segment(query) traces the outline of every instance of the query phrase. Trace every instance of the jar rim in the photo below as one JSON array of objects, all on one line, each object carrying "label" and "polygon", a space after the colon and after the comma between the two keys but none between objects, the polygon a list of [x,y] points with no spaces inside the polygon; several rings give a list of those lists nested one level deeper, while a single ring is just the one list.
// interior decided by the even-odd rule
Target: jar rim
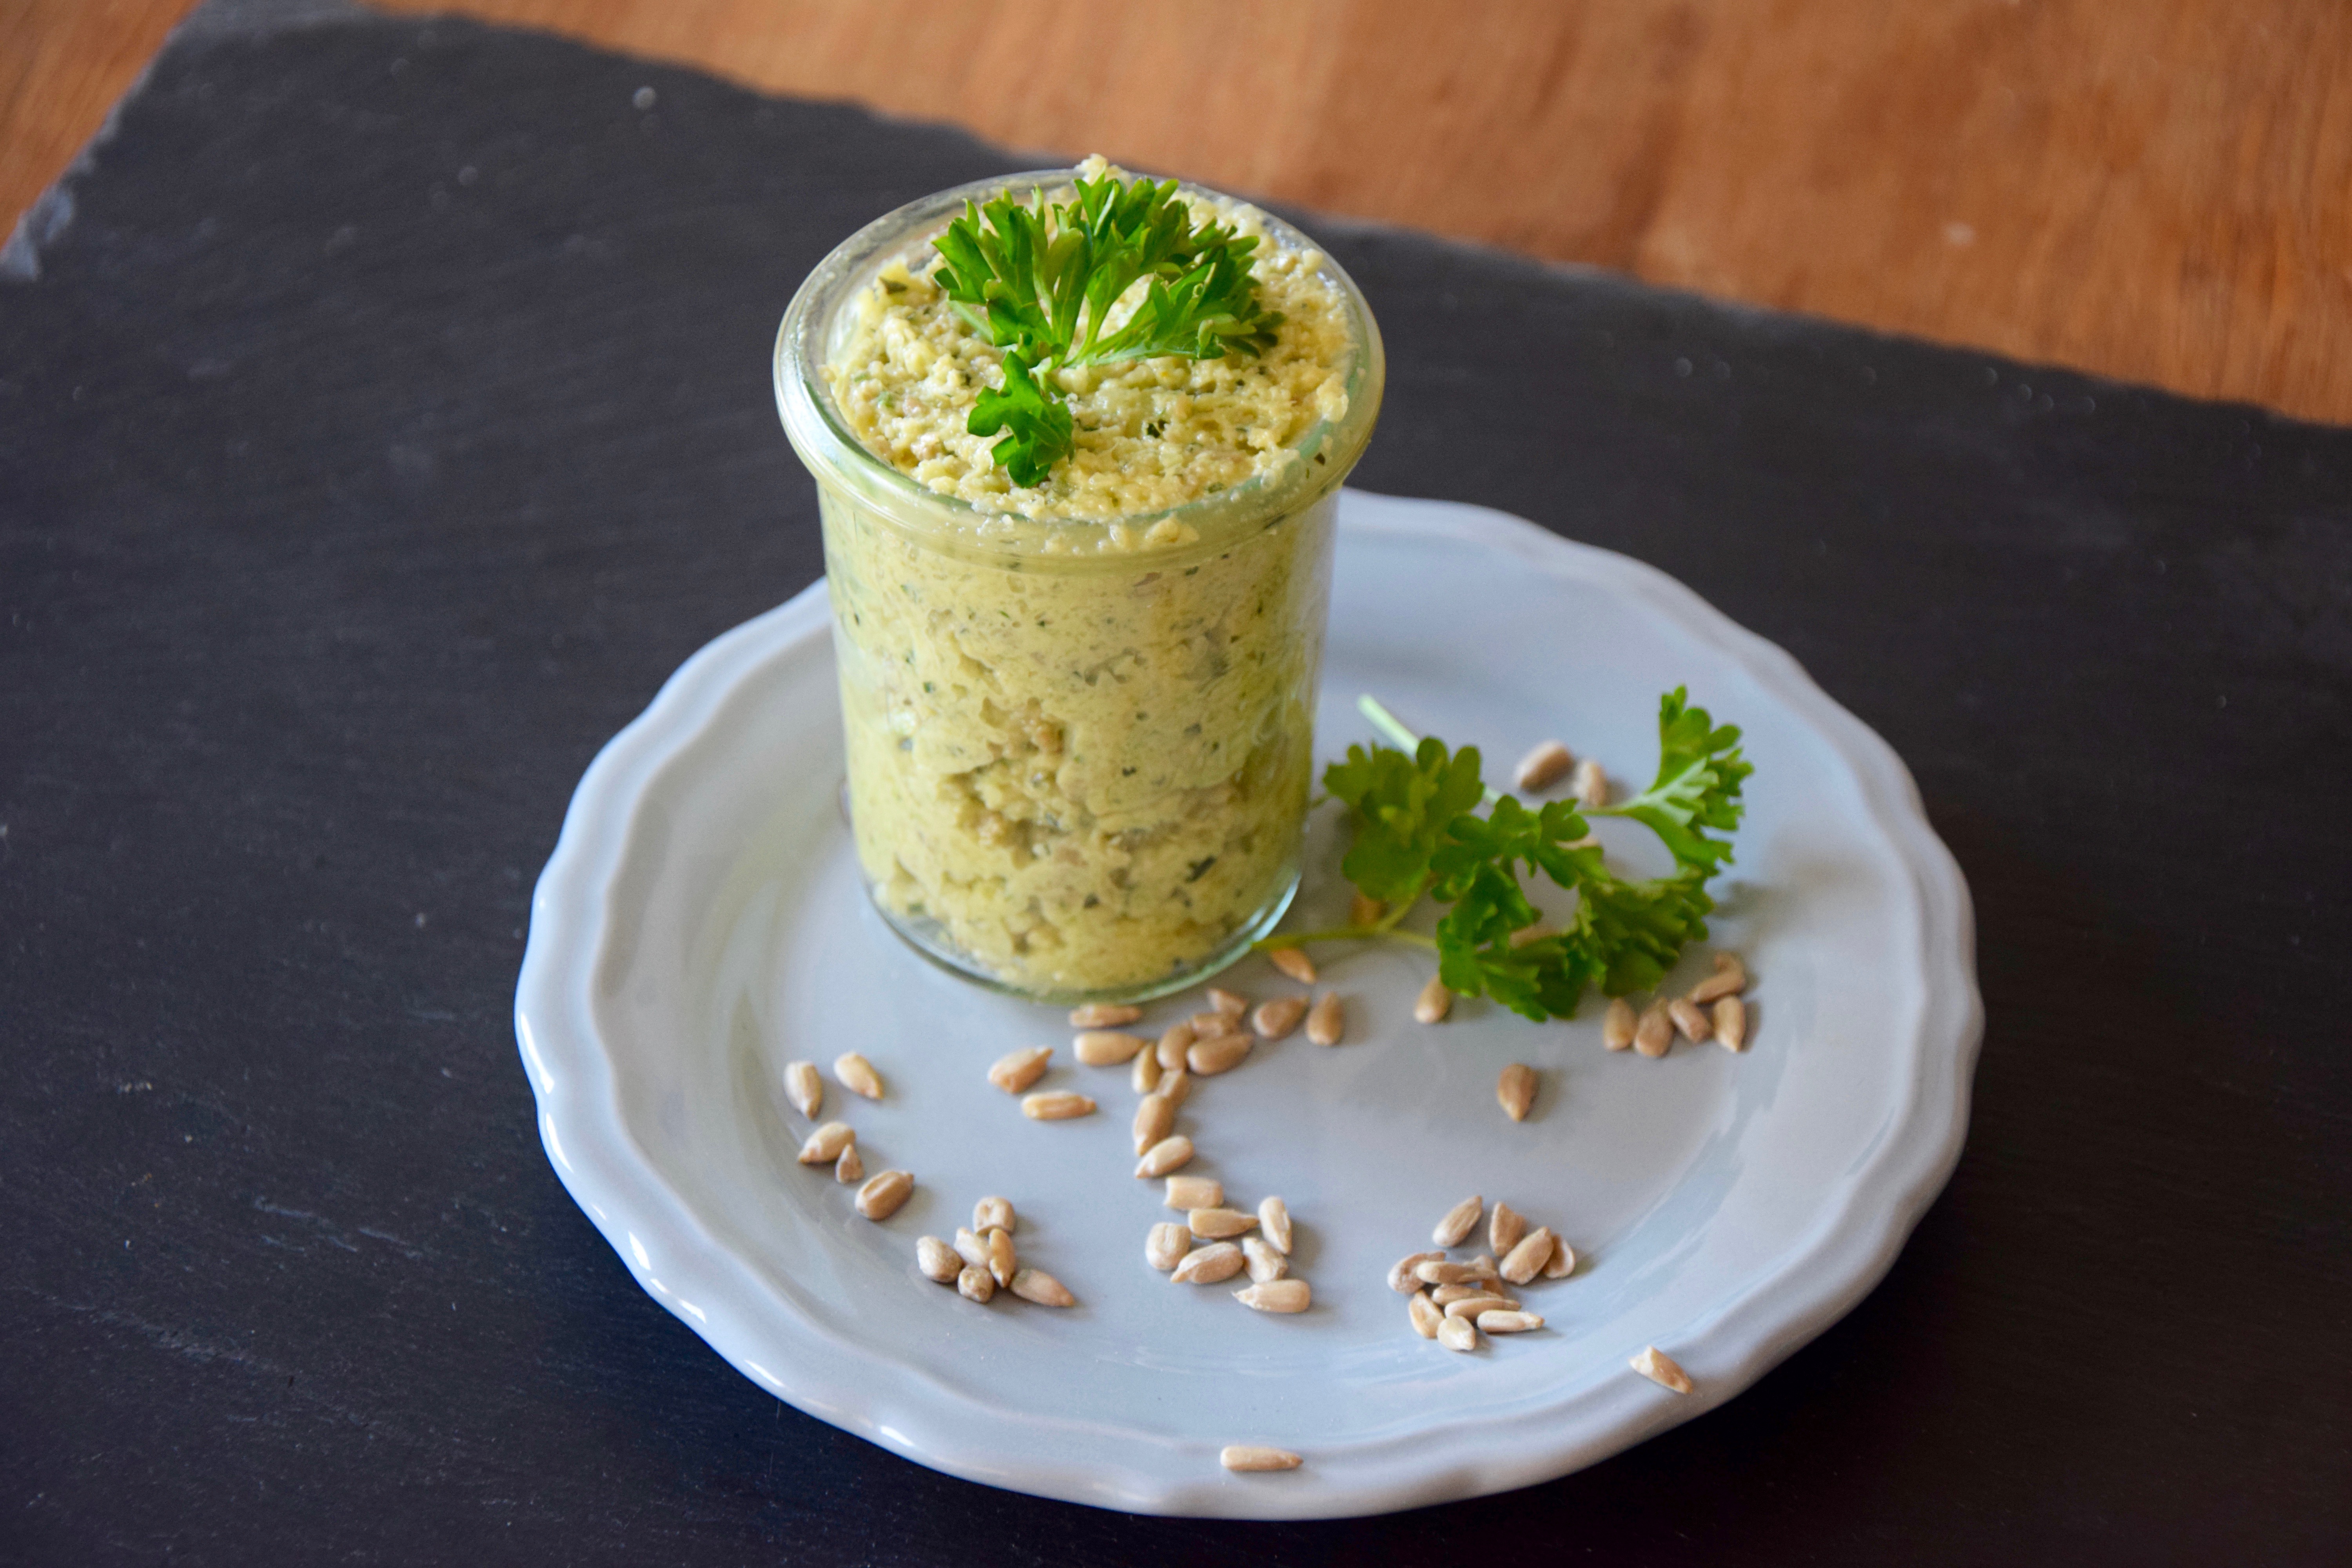
[{"label": "jar rim", "polygon": [[[985,557],[1014,556],[1035,562],[1155,563],[1215,548],[1313,503],[1342,482],[1368,443],[1384,388],[1384,351],[1376,323],[1360,288],[1339,265],[1292,225],[1257,207],[1270,243],[1321,255],[1320,270],[1339,289],[1350,358],[1345,377],[1346,408],[1336,419],[1318,419],[1291,448],[1302,459],[1172,506],[1109,517],[1034,519],[1015,510],[993,510],[928,488],[868,449],[849,427],[822,372],[835,319],[881,268],[961,213],[967,201],[982,201],[1011,190],[1066,188],[1077,171],[1063,167],[995,175],[932,194],[883,215],[837,245],[800,284],[782,319],[774,345],[772,369],[779,414],[793,447],[821,484],[843,487],[898,530],[925,542]],[[1165,520],[1184,525],[1185,544],[1157,548],[1134,542],[1131,532]],[[1214,201],[1238,202],[1241,198],[1181,181],[1182,193]],[[1116,526],[1131,536],[1115,547],[1101,542]]]}]

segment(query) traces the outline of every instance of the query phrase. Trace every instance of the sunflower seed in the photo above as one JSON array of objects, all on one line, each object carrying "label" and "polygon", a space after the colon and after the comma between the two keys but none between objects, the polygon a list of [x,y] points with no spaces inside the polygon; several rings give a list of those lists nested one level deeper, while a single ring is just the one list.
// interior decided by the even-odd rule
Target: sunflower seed
[{"label": "sunflower seed", "polygon": [[1542,1277],[1549,1279],[1567,1278],[1574,1272],[1577,1263],[1576,1254],[1571,1247],[1562,1238],[1555,1238],[1553,1250],[1542,1268]]},{"label": "sunflower seed", "polygon": [[1416,1291],[1409,1300],[1409,1318],[1414,1331],[1425,1340],[1436,1338],[1444,1320],[1443,1313],[1433,1305],[1428,1294]]},{"label": "sunflower seed", "polygon": [[1219,1240],[1238,1237],[1255,1227],[1258,1223],[1255,1216],[1221,1206],[1192,1209],[1187,1214],[1187,1226],[1192,1236],[1205,1239]]},{"label": "sunflower seed", "polygon": [[1171,1026],[1162,1033],[1152,1054],[1155,1061],[1162,1070],[1173,1070],[1183,1067],[1187,1051],[1196,1037],[1197,1032],[1192,1025],[1181,1022]]},{"label": "sunflower seed", "polygon": [[1580,805],[1589,808],[1600,808],[1607,804],[1609,793],[1608,782],[1603,769],[1596,760],[1588,757],[1576,765],[1572,784],[1573,793]]},{"label": "sunflower seed", "polygon": [[1413,1009],[1415,1020],[1425,1025],[1442,1022],[1448,1016],[1454,994],[1439,978],[1433,976],[1418,994]]},{"label": "sunflower seed", "polygon": [[835,1178],[837,1183],[845,1184],[861,1182],[864,1177],[863,1162],[857,1147],[853,1142],[841,1152],[835,1163]]},{"label": "sunflower seed", "polygon": [[962,1261],[949,1244],[935,1237],[926,1236],[918,1238],[917,1250],[919,1268],[929,1279],[945,1284],[952,1284],[961,1271]]},{"label": "sunflower seed", "polygon": [[1483,1253],[1473,1257],[1465,1266],[1469,1271],[1468,1279],[1491,1284],[1496,1283],[1499,1278],[1496,1260],[1490,1256]]},{"label": "sunflower seed", "polygon": [[983,1304],[991,1300],[996,1290],[995,1281],[985,1268],[978,1266],[967,1265],[959,1272],[956,1281],[958,1292],[967,1299]]},{"label": "sunflower seed", "polygon": [[1286,1279],[1257,1283],[1233,1293],[1235,1299],[1255,1310],[1281,1314],[1297,1313],[1306,1310],[1311,1303],[1311,1288],[1306,1279]]},{"label": "sunflower seed", "polygon": [[1213,1178],[1195,1176],[1171,1175],[1165,1183],[1164,1205],[1171,1209],[1188,1212],[1192,1209],[1223,1206],[1223,1192],[1221,1182]]},{"label": "sunflower seed", "polygon": [[1139,1096],[1150,1094],[1157,1088],[1162,1070],[1156,1050],[1139,1051],[1134,1059],[1130,1078],[1131,1087]]},{"label": "sunflower seed", "polygon": [[1483,1213],[1483,1197],[1474,1194],[1450,1209],[1433,1229],[1432,1239],[1440,1247],[1451,1247],[1457,1245],[1475,1228]]},{"label": "sunflower seed", "polygon": [[1433,1303],[1441,1309],[1447,1308],[1455,1302],[1493,1293],[1482,1284],[1454,1283],[1433,1288],[1429,1293]]},{"label": "sunflower seed", "polygon": [[1242,1026],[1237,1016],[1216,1011],[1193,1014],[1183,1022],[1184,1026],[1190,1029],[1193,1038],[1208,1038],[1233,1032]]},{"label": "sunflower seed", "polygon": [[1076,1298],[1055,1277],[1035,1268],[1023,1267],[1013,1274],[1007,1287],[1015,1296],[1036,1304],[1055,1308],[1068,1308],[1076,1305]]},{"label": "sunflower seed", "polygon": [[1333,1047],[1341,1042],[1345,1026],[1344,1004],[1337,991],[1325,991],[1314,1003],[1306,1019],[1306,1032],[1311,1043],[1323,1047]]},{"label": "sunflower seed", "polygon": [[1300,1456],[1289,1451],[1261,1446],[1230,1445],[1220,1449],[1220,1463],[1228,1470],[1239,1472],[1258,1472],[1285,1471],[1298,1468],[1303,1462]]},{"label": "sunflower seed", "polygon": [[1735,954],[1718,952],[1713,958],[1714,973],[1693,987],[1687,999],[1699,1005],[1707,1005],[1725,996],[1742,994],[1750,982],[1743,963]]},{"label": "sunflower seed", "polygon": [[1418,1279],[1425,1284],[1443,1285],[1469,1282],[1482,1278],[1480,1272],[1468,1264],[1441,1258],[1420,1263],[1412,1271]]},{"label": "sunflower seed", "polygon": [[884,1087],[882,1079],[868,1059],[859,1053],[848,1052],[837,1057],[834,1065],[835,1076],[845,1088],[864,1098],[877,1100],[884,1097]]},{"label": "sunflower seed", "polygon": [[1308,999],[1298,996],[1286,996],[1270,1000],[1256,1008],[1251,1020],[1258,1037],[1270,1041],[1286,1037],[1297,1027],[1307,1010]]},{"label": "sunflower seed", "polygon": [[1479,1313],[1475,1320],[1477,1328],[1487,1334],[1502,1334],[1529,1331],[1542,1328],[1545,1321],[1540,1315],[1513,1309],[1497,1309]]},{"label": "sunflower seed", "polygon": [[965,1264],[986,1269],[988,1262],[988,1251],[986,1244],[978,1234],[966,1228],[959,1227],[954,1236],[953,1249]]},{"label": "sunflower seed", "polygon": [[1189,1163],[1194,1154],[1194,1146],[1189,1137],[1179,1134],[1164,1139],[1151,1146],[1139,1159],[1135,1170],[1137,1179],[1155,1179],[1165,1175]]},{"label": "sunflower seed", "polygon": [[1176,1119],[1176,1106],[1163,1096],[1151,1094],[1144,1097],[1139,1103],[1132,1123],[1134,1152],[1139,1157],[1173,1131]]},{"label": "sunflower seed", "polygon": [[1440,1323],[1436,1337],[1445,1348],[1458,1352],[1469,1352],[1477,1348],[1479,1341],[1475,1325],[1470,1320],[1448,1317]]},{"label": "sunflower seed", "polygon": [[1287,1259],[1258,1235],[1242,1237],[1240,1242],[1252,1281],[1262,1283],[1282,1279],[1288,1273]]},{"label": "sunflower seed", "polygon": [[1386,912],[1387,906],[1382,900],[1373,898],[1359,890],[1352,896],[1350,907],[1349,924],[1359,928],[1369,927],[1377,923]]},{"label": "sunflower seed", "polygon": [[1702,1043],[1711,1037],[1712,1022],[1707,1013],[1686,999],[1675,998],[1667,1004],[1668,1014],[1679,1032],[1691,1043]]},{"label": "sunflower seed", "polygon": [[1188,1098],[1192,1088],[1192,1078],[1188,1071],[1181,1067],[1164,1072],[1154,1092],[1169,1100],[1180,1108]]},{"label": "sunflower seed", "polygon": [[1018,1267],[1016,1251],[1010,1233],[1000,1227],[992,1227],[982,1233],[982,1240],[987,1255],[987,1266],[992,1276],[1000,1287],[1008,1286]]},{"label": "sunflower seed", "polygon": [[813,1063],[796,1060],[788,1064],[783,1071],[783,1083],[788,1099],[804,1118],[814,1121],[822,1108],[824,1098],[823,1079]]},{"label": "sunflower seed", "polygon": [[1257,1210],[1263,1233],[1270,1245],[1280,1253],[1286,1255],[1291,1251],[1292,1242],[1291,1221],[1284,1200],[1278,1196],[1268,1196],[1261,1200]]},{"label": "sunflower seed", "polygon": [[1238,1066],[1253,1048],[1254,1043],[1247,1035],[1232,1033],[1195,1041],[1187,1053],[1187,1066],[1192,1074],[1199,1077],[1216,1076]]},{"label": "sunflower seed", "polygon": [[1637,1021],[1633,1042],[1634,1049],[1642,1056],[1654,1058],[1665,1055],[1672,1042],[1673,1026],[1664,1002],[1654,1002],[1643,1011]]},{"label": "sunflower seed", "polygon": [[1605,1047],[1612,1051],[1622,1051],[1633,1045],[1637,1027],[1635,1013],[1630,1003],[1621,996],[1611,999],[1605,1013],[1602,1025],[1602,1037]]},{"label": "sunflower seed", "polygon": [[1526,1233],[1526,1218],[1499,1199],[1493,1208],[1488,1226],[1488,1238],[1491,1248],[1496,1255],[1507,1255]]},{"label": "sunflower seed", "polygon": [[1718,1043],[1735,1053],[1745,1051],[1748,1020],[1746,1005],[1741,996],[1733,994],[1717,999],[1713,1005],[1712,1019],[1715,1036]]},{"label": "sunflower seed", "polygon": [[1010,1094],[1018,1094],[1028,1089],[1045,1070],[1052,1050],[1051,1047],[1036,1047],[1010,1052],[997,1059],[988,1070],[988,1079],[992,1085]]},{"label": "sunflower seed", "polygon": [[805,1164],[830,1164],[836,1161],[843,1151],[855,1143],[855,1132],[845,1122],[831,1121],[817,1127],[804,1142],[799,1155],[799,1162]]},{"label": "sunflower seed", "polygon": [[1190,1284],[1219,1283],[1242,1270],[1245,1263],[1245,1258],[1239,1247],[1230,1242],[1219,1242],[1187,1253],[1177,1264],[1171,1275],[1172,1282]]},{"label": "sunflower seed", "polygon": [[1268,953],[1269,962],[1281,973],[1301,984],[1313,984],[1317,978],[1317,971],[1310,958],[1299,947],[1276,948]]},{"label": "sunflower seed", "polygon": [[1124,1065],[1148,1044],[1139,1036],[1114,1030],[1087,1030],[1076,1035],[1073,1045],[1074,1054],[1083,1065],[1100,1067]]},{"label": "sunflower seed", "polygon": [[1146,1258],[1151,1268],[1164,1272],[1174,1268],[1191,1247],[1190,1233],[1183,1226],[1171,1222],[1161,1222],[1151,1226],[1147,1237]]},{"label": "sunflower seed", "polygon": [[972,1229],[984,1236],[990,1228],[1003,1229],[1009,1234],[1017,1229],[1017,1218],[1013,1207],[1008,1200],[1000,1196],[985,1196],[975,1204]]},{"label": "sunflower seed", "polygon": [[1392,1290],[1409,1294],[1419,1290],[1422,1284],[1417,1269],[1424,1264],[1444,1259],[1443,1252],[1417,1252],[1404,1258],[1392,1267],[1388,1275],[1388,1283]]},{"label": "sunflower seed", "polygon": [[1502,1260],[1497,1269],[1503,1279],[1512,1284],[1524,1285],[1536,1278],[1551,1255],[1555,1240],[1554,1234],[1546,1227],[1539,1226],[1520,1239]]},{"label": "sunflower seed", "polygon": [[1691,1394],[1694,1385],[1685,1373],[1672,1358],[1652,1346],[1636,1354],[1629,1363],[1633,1370],[1677,1394]]},{"label": "sunflower seed", "polygon": [[1527,753],[1517,764],[1515,775],[1517,788],[1529,791],[1541,790],[1555,783],[1570,770],[1574,762],[1572,754],[1565,745],[1555,740],[1547,740]]},{"label": "sunflower seed", "polygon": [[1455,1300],[1444,1305],[1444,1314],[1448,1317],[1466,1318],[1475,1322],[1482,1311],[1516,1309],[1517,1303],[1500,1294],[1483,1290],[1477,1294]]},{"label": "sunflower seed", "polygon": [[1498,1078],[1496,1090],[1498,1102],[1508,1117],[1516,1122],[1524,1121],[1531,1106],[1538,1086],[1535,1071],[1524,1064],[1513,1063],[1504,1068]]},{"label": "sunflower seed", "polygon": [[1237,993],[1219,987],[1210,987],[1206,994],[1206,998],[1216,1012],[1231,1018],[1238,1018],[1248,1011],[1250,1005],[1249,998]]},{"label": "sunflower seed", "polygon": [[871,1178],[859,1188],[854,1205],[861,1215],[872,1221],[880,1222],[893,1215],[911,1194],[915,1181],[910,1173],[901,1170],[887,1170]]},{"label": "sunflower seed", "polygon": [[1034,1092],[1024,1097],[1021,1107],[1025,1117],[1034,1120],[1064,1120],[1092,1114],[1097,1109],[1096,1101],[1085,1095],[1066,1090]]},{"label": "sunflower seed", "polygon": [[1070,1013],[1068,1022],[1073,1028],[1090,1029],[1114,1027],[1137,1021],[1142,1016],[1142,1009],[1135,1005],[1097,1004],[1081,1005]]}]

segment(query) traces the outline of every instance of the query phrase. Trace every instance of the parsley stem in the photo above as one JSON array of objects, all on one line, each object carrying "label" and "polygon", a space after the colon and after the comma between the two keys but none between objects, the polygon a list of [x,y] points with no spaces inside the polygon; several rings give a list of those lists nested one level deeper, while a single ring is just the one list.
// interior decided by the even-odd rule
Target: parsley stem
[{"label": "parsley stem", "polygon": [[[1367,693],[1358,699],[1359,711],[1388,738],[1409,755],[1417,750],[1421,740],[1377,700]],[[1491,806],[1501,798],[1490,786],[1483,789],[1484,803]]]}]

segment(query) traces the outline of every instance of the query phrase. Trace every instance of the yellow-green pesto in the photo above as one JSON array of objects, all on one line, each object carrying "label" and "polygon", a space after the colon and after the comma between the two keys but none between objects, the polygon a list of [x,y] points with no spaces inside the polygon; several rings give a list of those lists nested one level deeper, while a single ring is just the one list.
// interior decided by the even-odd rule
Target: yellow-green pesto
[{"label": "yellow-green pesto", "polygon": [[[1357,355],[1347,296],[1313,250],[1241,205],[1188,192],[1196,206],[1265,237],[1254,260],[1263,296],[1286,318],[1264,359],[1160,359],[1063,374],[1076,423],[1075,453],[1032,489],[1014,486],[965,425],[981,388],[1001,383],[1000,353],[965,325],[929,281],[928,230],[844,300],[821,374],[841,420],[867,451],[952,506],[958,520],[945,531],[919,530],[854,488],[820,482],[828,578],[836,617],[853,826],[862,867],[880,905],[920,941],[1017,990],[1058,995],[1140,991],[1219,959],[1289,896],[1313,770],[1312,719],[1328,590],[1336,483],[1283,483],[1292,466],[1330,461],[1313,443],[1346,416]],[[1195,501],[1262,489],[1270,504],[1206,521]]]}]

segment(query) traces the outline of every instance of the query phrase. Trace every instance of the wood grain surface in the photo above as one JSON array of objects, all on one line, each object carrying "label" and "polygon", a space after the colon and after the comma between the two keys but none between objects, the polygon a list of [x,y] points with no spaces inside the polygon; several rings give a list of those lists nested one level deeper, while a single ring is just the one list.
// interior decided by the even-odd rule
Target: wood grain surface
[{"label": "wood grain surface", "polygon": [[[2342,422],[2352,422],[2352,8],[2336,0],[1467,0],[1438,8],[1412,0],[1197,0],[1182,7],[1023,0],[982,6],[901,0],[385,0],[390,10],[460,12],[702,67],[772,91],[850,99],[1063,158],[1090,152],[1238,190],[1629,272],[1643,279]],[[0,0],[0,206],[20,211],[96,125],[189,0]]]}]

